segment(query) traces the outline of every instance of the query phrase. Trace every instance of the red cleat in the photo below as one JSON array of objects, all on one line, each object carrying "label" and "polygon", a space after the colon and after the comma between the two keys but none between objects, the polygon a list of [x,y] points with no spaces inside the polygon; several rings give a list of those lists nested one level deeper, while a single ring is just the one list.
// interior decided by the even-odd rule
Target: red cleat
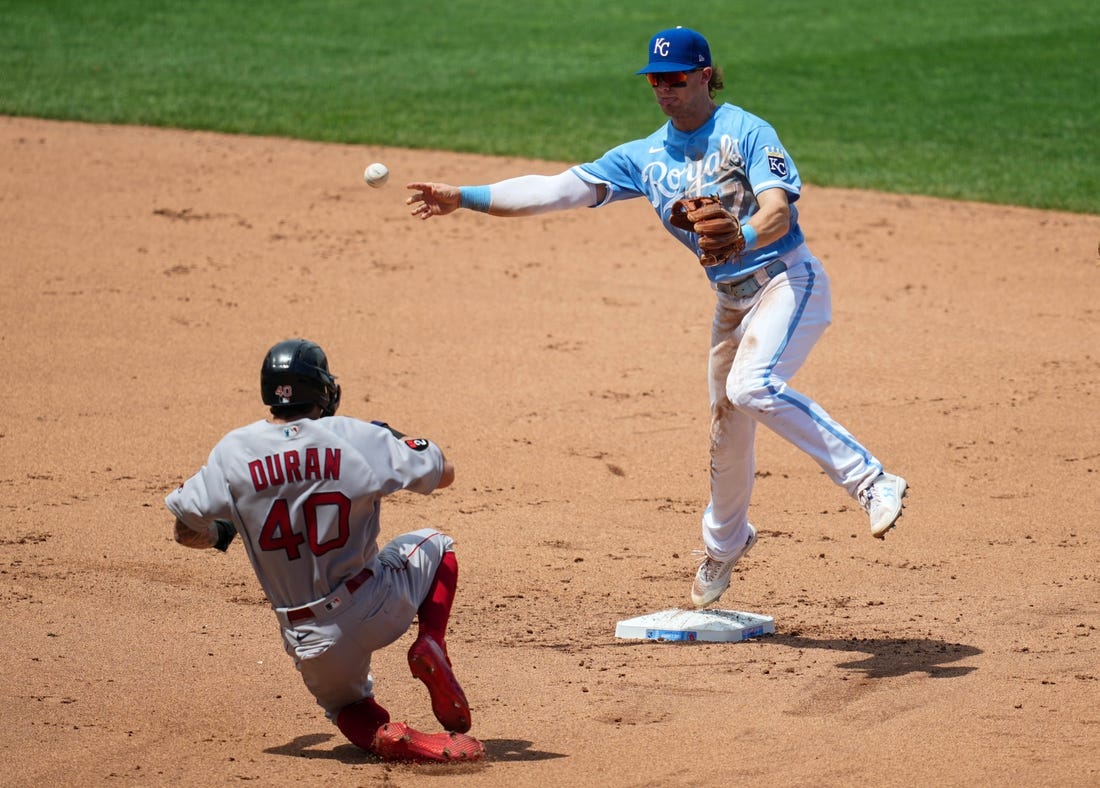
[{"label": "red cleat", "polygon": [[396,761],[447,763],[480,761],[485,755],[485,749],[481,742],[470,736],[454,732],[429,734],[418,731],[401,722],[384,724],[376,733],[370,750],[385,761]]},{"label": "red cleat", "polygon": [[471,718],[469,706],[462,689],[454,675],[448,657],[439,643],[429,636],[420,636],[415,640],[408,653],[408,662],[413,675],[425,684],[430,694],[433,712],[445,730],[466,733],[471,728]]}]

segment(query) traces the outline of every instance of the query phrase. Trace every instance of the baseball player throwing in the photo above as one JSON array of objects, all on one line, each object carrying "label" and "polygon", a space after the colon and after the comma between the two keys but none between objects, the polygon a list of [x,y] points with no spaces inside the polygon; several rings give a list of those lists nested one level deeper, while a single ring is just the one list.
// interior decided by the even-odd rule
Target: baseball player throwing
[{"label": "baseball player throwing", "polygon": [[443,183],[410,182],[411,215],[424,219],[451,213],[461,207],[500,216],[520,216],[576,207],[600,207],[624,199],[645,197],[667,230],[696,255],[716,296],[709,357],[711,498],[701,517],[705,554],[691,588],[692,603],[701,608],[718,599],[729,586],[733,566],[756,544],[758,534],[748,518],[755,469],[754,436],[758,423],[768,427],[812,457],[826,473],[868,512],[872,535],[882,538],[900,517],[907,485],[902,477],[884,472],[881,462],[813,400],[789,384],[832,319],[828,275],[806,245],[797,208],[801,185],[797,168],[770,124],[735,105],[715,103],[716,92],[724,87],[721,71],[712,62],[709,42],[696,31],[680,27],[659,31],[650,39],[647,64],[641,70],[669,122],[645,138],[621,144],[594,161],[577,165],[555,176],[526,175],[487,185],[458,187]]},{"label": "baseball player throwing", "polygon": [[[175,540],[186,547],[226,549],[238,534],[280,624],[284,645],[317,703],[350,741],[384,759],[440,762],[477,760],[485,754],[481,743],[466,734],[471,724],[469,705],[448,660],[445,635],[457,582],[458,568],[450,537],[429,528],[405,534],[378,550],[380,504],[383,497],[403,489],[425,494],[452,484],[455,469],[432,441],[406,437],[385,424],[335,415],[341,393],[320,346],[300,338],[277,343],[266,355],[261,370],[261,394],[271,416],[228,433],[212,450],[205,466],[164,499],[175,518]],[[419,634],[407,653],[411,672],[427,686],[435,716],[447,732],[430,734],[390,720],[389,713],[374,699],[371,654],[399,639],[410,627],[415,615]]]}]

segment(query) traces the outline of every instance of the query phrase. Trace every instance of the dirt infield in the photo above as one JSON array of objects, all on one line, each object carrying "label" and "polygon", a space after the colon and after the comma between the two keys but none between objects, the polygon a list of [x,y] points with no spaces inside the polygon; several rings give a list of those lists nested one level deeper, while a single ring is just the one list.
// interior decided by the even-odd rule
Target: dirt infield
[{"label": "dirt infield", "polygon": [[[0,682],[0,785],[460,785],[464,786],[989,785],[1096,786],[1100,781],[1100,218],[807,186],[800,205],[809,242],[832,276],[834,323],[796,380],[911,485],[906,516],[884,542],[871,538],[865,516],[807,457],[760,429],[753,518],[762,536],[721,605],[775,616],[776,636],[735,645],[645,643],[614,638],[617,620],[686,604],[707,485],[706,353],[713,296],[693,259],[660,229],[644,202],[509,221],[469,212],[421,224],[406,215],[403,184],[414,178],[476,184],[562,165],[426,152],[0,118],[1,346],[9,411],[0,423],[0,593],[8,656]],[[455,536],[462,574],[448,643],[489,760],[457,768],[385,765],[346,742],[301,685],[240,545],[223,554],[175,546],[163,495],[199,466],[222,433],[263,415],[257,379],[264,350],[296,334],[322,343],[345,390],[341,411],[436,439],[458,467],[456,485],[433,496],[395,495],[383,509],[383,537],[431,524]],[[378,696],[398,720],[436,730],[424,688],[407,674],[403,640],[375,659]],[[381,191],[362,184],[364,165],[385,160],[393,175]]]}]

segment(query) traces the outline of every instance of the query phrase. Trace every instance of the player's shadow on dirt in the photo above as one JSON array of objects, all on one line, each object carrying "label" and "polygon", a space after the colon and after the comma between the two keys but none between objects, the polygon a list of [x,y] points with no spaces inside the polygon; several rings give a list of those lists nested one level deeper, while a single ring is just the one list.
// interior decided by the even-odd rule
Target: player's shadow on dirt
[{"label": "player's shadow on dirt", "polygon": [[507,739],[482,739],[488,760],[500,762],[511,761],[540,761],[567,757],[565,754],[531,749],[533,743],[527,740]]},{"label": "player's shadow on dirt", "polygon": [[264,753],[300,758],[336,760],[347,763],[369,763],[379,761],[377,757],[342,739],[341,744],[331,748],[320,748],[335,737],[332,733],[300,735],[286,744],[265,748]]},{"label": "player's shadow on dirt", "polygon": [[[343,742],[332,748],[324,748],[320,746],[335,738],[334,734],[304,734],[283,745],[266,748],[265,753],[299,758],[335,760],[349,764],[382,762],[376,756],[348,742]],[[482,739],[486,752],[486,760],[498,762],[519,761],[537,761],[568,757],[564,754],[531,749],[533,743],[525,740],[507,739]],[[445,768],[466,767],[461,764],[446,764]],[[470,768],[476,764],[469,764]]]},{"label": "player's shadow on dirt", "polygon": [[861,671],[869,678],[897,677],[912,673],[927,673],[930,678],[953,678],[963,676],[977,669],[971,666],[949,664],[983,653],[981,649],[967,645],[922,638],[875,638],[817,639],[795,634],[777,634],[766,638],[767,641],[799,649],[817,649],[841,652],[865,652],[868,657],[837,663],[837,667]]}]

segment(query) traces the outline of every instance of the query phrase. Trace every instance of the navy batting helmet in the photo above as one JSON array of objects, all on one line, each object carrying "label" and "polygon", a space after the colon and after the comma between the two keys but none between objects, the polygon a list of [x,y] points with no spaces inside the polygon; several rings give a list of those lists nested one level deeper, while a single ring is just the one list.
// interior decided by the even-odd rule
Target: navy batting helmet
[{"label": "navy batting helmet", "polygon": [[340,388],[329,370],[325,352],[315,343],[301,338],[281,341],[269,350],[264,360],[261,373],[261,392],[264,403],[270,406],[318,405],[321,409],[323,416],[331,416],[337,411],[340,398]]}]

